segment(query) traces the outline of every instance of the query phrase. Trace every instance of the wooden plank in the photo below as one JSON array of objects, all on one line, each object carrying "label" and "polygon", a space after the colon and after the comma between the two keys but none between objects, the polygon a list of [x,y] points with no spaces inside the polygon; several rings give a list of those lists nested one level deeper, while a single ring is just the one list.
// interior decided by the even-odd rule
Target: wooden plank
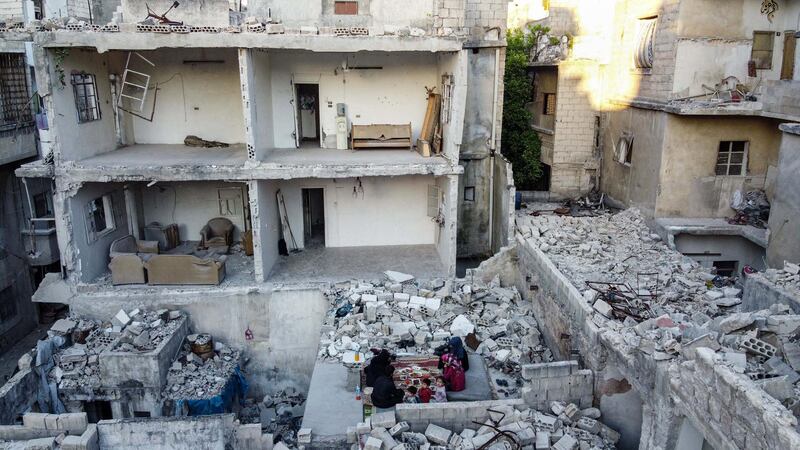
[{"label": "wooden plank", "polygon": [[431,142],[434,136],[435,128],[439,121],[440,103],[441,103],[439,95],[432,92],[428,93],[428,103],[420,135],[420,139]]},{"label": "wooden plank", "polygon": [[783,57],[780,80],[792,80],[794,75],[794,67],[796,47],[796,42],[797,40],[794,36],[796,31],[786,31],[784,34],[784,42]]},{"label": "wooden plank", "polygon": [[428,141],[426,141],[419,139],[417,142],[417,152],[424,157],[430,157],[431,155],[431,147]]}]

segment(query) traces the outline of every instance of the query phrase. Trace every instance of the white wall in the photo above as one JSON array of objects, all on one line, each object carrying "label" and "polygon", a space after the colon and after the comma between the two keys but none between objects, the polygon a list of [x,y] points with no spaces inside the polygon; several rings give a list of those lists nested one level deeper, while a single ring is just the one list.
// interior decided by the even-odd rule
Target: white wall
[{"label": "white wall", "polygon": [[466,110],[466,92],[468,88],[468,49],[463,51],[443,54],[438,55],[438,81],[436,92],[442,96],[444,88],[441,83],[442,76],[446,74],[453,75],[453,85],[451,89],[450,114],[450,121],[442,124],[443,153],[454,161],[458,159],[462,142]]},{"label": "white wall", "polygon": [[[206,140],[216,140],[229,143],[245,143],[245,133],[239,71],[238,55],[236,49],[167,49],[142,53],[143,56],[155,64],[155,69],[133,56],[131,60],[135,68],[151,75],[150,86],[158,84],[159,88],[153,122],[134,117],[132,121],[134,129],[133,134],[136,143],[145,144],[151,143],[182,144],[187,135],[195,135]],[[150,89],[142,115],[148,115],[152,108],[154,91]],[[183,61],[224,61],[224,63],[202,63],[188,64]]]},{"label": "white wall", "polygon": [[[62,63],[65,86],[60,89],[59,76],[55,71],[54,61],[50,62],[51,75],[54,85],[51,90],[53,105],[56,112],[48,111],[48,120],[56,127],[62,155],[65,160],[79,160],[116,149],[117,143],[114,122],[113,103],[109,79],[109,65],[113,64],[114,58],[108,54],[98,54],[97,52],[71,48],[68,55]],[[73,88],[70,82],[70,74],[74,71],[95,74],[101,119],[84,123],[79,123]]]},{"label": "white wall", "polygon": [[[210,26],[225,27],[230,24],[228,0],[203,0],[201,1],[181,1],[179,7],[173,9],[168,15],[171,20],[183,22],[187,25],[198,26]],[[125,23],[136,23],[145,19],[147,15],[146,2],[156,13],[161,14],[169,9],[174,0],[122,0],[123,19]]]},{"label": "white wall", "polygon": [[[704,84],[712,87],[728,76],[734,76],[744,83],[748,83],[747,64],[751,55],[752,44],[748,42],[736,41],[703,41],[685,40],[677,42],[676,55],[676,67],[673,85],[673,92],[679,97],[698,95],[710,92],[701,86]],[[777,64],[778,76],[780,71],[780,57],[777,62],[772,64],[774,70]],[[763,75],[769,78],[775,78],[766,74],[773,71],[759,70]],[[707,63],[714,60],[714,64]]]},{"label": "white wall", "polygon": [[[427,215],[427,186],[436,182],[432,176],[404,176],[391,178],[385,177],[362,178],[361,182],[364,189],[364,196],[353,197],[353,188],[358,182],[354,179],[302,179],[279,182],[285,199],[290,225],[298,244],[302,249],[304,233],[301,188],[323,188],[325,201],[325,242],[327,247],[386,246],[395,245],[429,245],[435,243],[436,226]],[[276,209],[276,203],[266,196],[262,205]]]},{"label": "white wall", "polygon": [[[427,105],[425,87],[440,86],[436,55],[427,53],[386,54],[382,53],[360,54],[327,54],[272,52],[271,57],[272,108],[274,112],[274,146],[278,148],[292,148],[296,146],[292,134],[295,130],[292,100],[292,79],[299,83],[320,83],[321,121],[324,136],[328,136],[326,147],[335,147],[335,127],[336,103],[346,103],[350,124],[400,124],[411,123],[414,142],[418,137]],[[350,70],[344,73],[340,67],[345,60],[349,66],[382,66],[381,70]],[[257,92],[267,86],[265,82],[256,87]],[[262,116],[259,120],[259,126],[265,123]],[[264,59],[258,54],[256,60]]]},{"label": "white wall", "polygon": [[329,6],[324,9],[322,0],[294,0],[290,2],[283,0],[250,0],[248,4],[248,11],[252,14],[258,16],[266,16],[270,10],[274,19],[291,26],[312,25],[329,25],[358,23],[368,26],[379,26],[384,25],[429,27],[433,24],[434,0],[405,0],[401,2],[394,0],[376,0],[360,1],[359,16],[339,16],[332,14],[333,8],[333,0],[328,0]]},{"label": "white wall", "polygon": [[[153,222],[158,222],[163,225],[174,223],[179,225],[181,240],[200,241],[200,231],[210,219],[217,217],[225,217],[231,220],[235,225],[234,240],[238,241],[245,226],[244,208],[248,205],[247,200],[247,185],[243,183],[205,182],[181,182],[177,183],[159,183],[151,187],[142,187],[142,191],[144,222],[143,226]],[[245,202],[241,209],[241,213],[234,216],[224,216],[220,214],[218,190],[225,188],[240,188]]]},{"label": "white wall", "polygon": [[256,200],[258,207],[253,213],[254,240],[257,278],[263,281],[268,277],[279,255],[277,243],[280,238],[280,220],[277,207],[276,193],[279,188],[277,181],[269,180],[261,180],[256,182]]},{"label": "white wall", "polygon": [[441,199],[440,208],[445,218],[445,224],[441,227],[436,226],[436,233],[437,239],[436,246],[441,260],[450,275],[455,274],[457,228],[456,223],[457,218],[458,198],[458,188],[459,184],[457,175],[450,175],[436,178],[436,184],[440,190],[440,195]]},{"label": "white wall", "polygon": [[[108,270],[110,243],[116,239],[130,234],[127,227],[126,210],[122,187],[121,183],[88,183],[82,187],[76,195],[68,200],[72,218],[72,238],[80,263],[81,281],[90,282]],[[86,207],[88,202],[106,194],[112,194],[115,230],[99,237],[96,241],[89,243],[86,220]]]}]

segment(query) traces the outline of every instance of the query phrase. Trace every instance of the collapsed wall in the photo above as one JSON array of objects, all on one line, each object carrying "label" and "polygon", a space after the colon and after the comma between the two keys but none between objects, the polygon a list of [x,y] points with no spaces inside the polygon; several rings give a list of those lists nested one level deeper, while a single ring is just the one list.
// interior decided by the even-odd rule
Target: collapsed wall
[{"label": "collapsed wall", "polygon": [[[760,337],[788,341],[797,317],[787,313],[789,307],[778,307],[743,316],[735,314],[741,301],[735,287],[716,287],[717,280],[677,253],[669,250],[651,235],[635,210],[600,219],[543,217],[530,216],[528,210],[517,214],[516,244],[482,265],[473,275],[489,279],[499,273],[504,285],[515,285],[523,297],[532,302],[534,315],[549,318],[541,323],[542,335],[559,359],[575,356],[595,374],[594,396],[606,423],[622,433],[621,447],[674,448],[690,427],[715,448],[796,448],[800,443],[796,419],[786,407],[797,393],[785,392],[787,385],[776,370],[785,371],[784,360],[764,358],[753,345],[762,346]],[[626,317],[600,297],[609,293],[587,289],[586,280],[629,281],[637,292]],[[760,373],[782,382],[783,393],[765,394],[766,386],[755,384]],[[640,302],[641,297],[651,298],[653,302]],[[622,248],[629,253],[623,257],[618,253]],[[616,228],[613,220],[625,222]],[[783,330],[776,324],[787,324]]]}]

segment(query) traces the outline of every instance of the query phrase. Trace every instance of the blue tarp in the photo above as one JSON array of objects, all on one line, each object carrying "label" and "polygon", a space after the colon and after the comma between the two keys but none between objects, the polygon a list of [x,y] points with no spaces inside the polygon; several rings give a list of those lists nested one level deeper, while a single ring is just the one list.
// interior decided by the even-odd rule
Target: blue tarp
[{"label": "blue tarp", "polygon": [[231,408],[234,398],[238,396],[239,402],[243,405],[246,393],[248,389],[248,384],[239,367],[237,366],[232,375],[219,395],[207,399],[197,400],[191,400],[181,399],[175,401],[175,415],[178,416],[182,415],[184,403],[188,406],[188,416],[210,415],[231,412]]}]

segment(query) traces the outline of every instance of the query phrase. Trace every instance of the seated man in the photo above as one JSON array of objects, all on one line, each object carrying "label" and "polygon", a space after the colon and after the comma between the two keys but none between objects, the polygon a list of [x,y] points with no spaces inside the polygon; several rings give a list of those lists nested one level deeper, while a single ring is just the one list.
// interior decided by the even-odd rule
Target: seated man
[{"label": "seated man", "polygon": [[392,378],[394,367],[390,365],[385,367],[384,374],[376,378],[371,396],[372,404],[379,408],[393,408],[397,403],[402,403],[405,395],[403,390],[397,389]]}]

